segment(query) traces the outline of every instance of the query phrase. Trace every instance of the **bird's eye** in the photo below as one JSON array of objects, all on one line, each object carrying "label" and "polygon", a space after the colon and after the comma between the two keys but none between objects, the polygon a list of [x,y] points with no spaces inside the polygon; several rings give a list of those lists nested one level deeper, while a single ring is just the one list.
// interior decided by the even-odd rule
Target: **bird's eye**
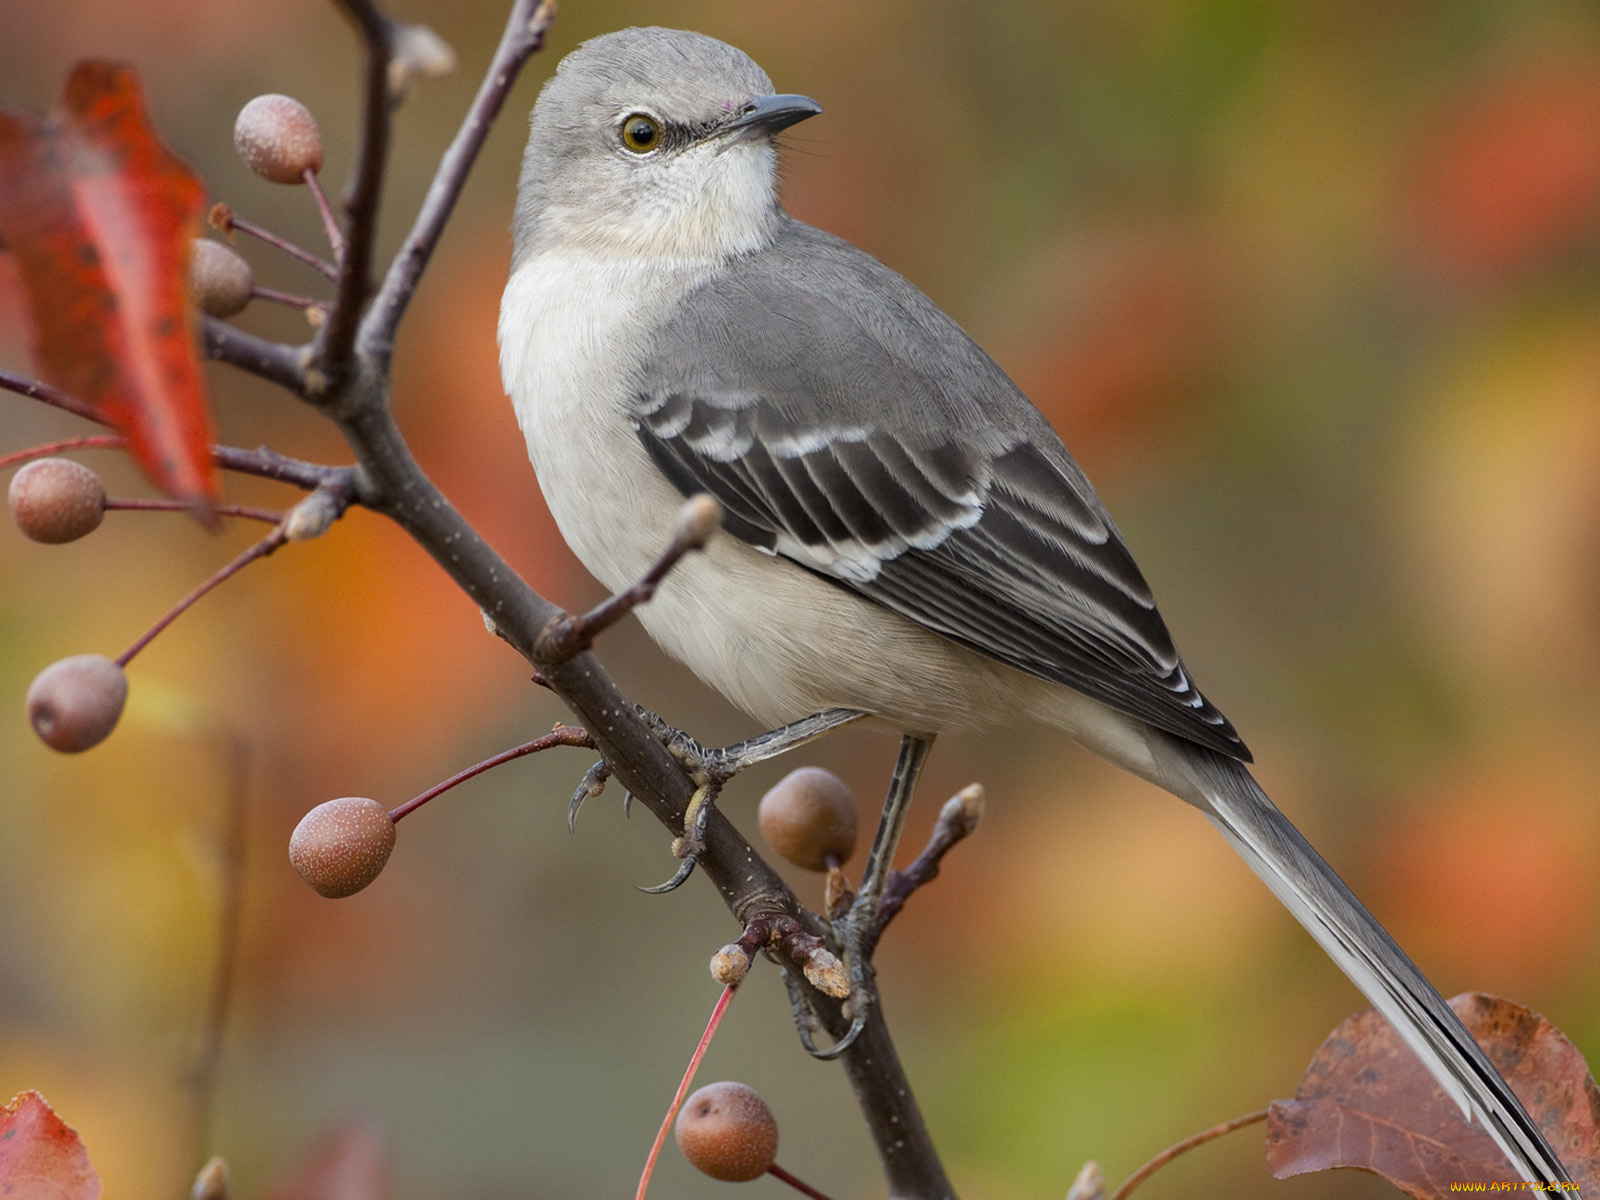
[{"label": "bird's eye", "polygon": [[661,142],[662,134],[661,125],[655,118],[643,113],[637,113],[626,117],[621,126],[621,139],[627,149],[638,154],[645,154],[657,148]]}]

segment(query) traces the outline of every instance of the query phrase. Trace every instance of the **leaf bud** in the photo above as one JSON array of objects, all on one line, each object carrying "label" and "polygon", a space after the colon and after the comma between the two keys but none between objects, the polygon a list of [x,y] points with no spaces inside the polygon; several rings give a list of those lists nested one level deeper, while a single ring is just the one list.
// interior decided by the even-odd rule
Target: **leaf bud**
[{"label": "leaf bud", "polygon": [[752,964],[752,960],[744,948],[737,943],[731,943],[724,946],[712,956],[710,967],[710,972],[715,981],[725,986],[737,986],[747,976]]}]

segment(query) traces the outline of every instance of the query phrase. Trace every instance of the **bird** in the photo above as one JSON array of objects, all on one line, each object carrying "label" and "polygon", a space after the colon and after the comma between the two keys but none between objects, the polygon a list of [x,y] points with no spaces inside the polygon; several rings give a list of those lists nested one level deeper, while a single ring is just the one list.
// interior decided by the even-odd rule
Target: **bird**
[{"label": "bird", "polygon": [[498,324],[501,372],[547,505],[569,547],[601,583],[617,592],[644,574],[669,540],[682,501],[705,492],[722,505],[723,524],[701,552],[680,562],[636,615],[658,645],[756,721],[782,728],[815,713],[865,714],[900,731],[910,779],[935,735],[1031,720],[1050,727],[1199,809],[1395,1028],[1451,1098],[1482,1124],[1526,1181],[1566,1182],[1566,1170],[1516,1096],[1424,976],[1252,778],[1250,753],[1234,726],[1197,687],[1117,526],[1051,425],[991,357],[925,294],[865,251],[788,215],[777,196],[777,134],[822,112],[810,97],[776,92],[769,77],[746,53],[701,33],[633,27],[586,41],[562,60],[534,103],[514,211],[512,259]]}]

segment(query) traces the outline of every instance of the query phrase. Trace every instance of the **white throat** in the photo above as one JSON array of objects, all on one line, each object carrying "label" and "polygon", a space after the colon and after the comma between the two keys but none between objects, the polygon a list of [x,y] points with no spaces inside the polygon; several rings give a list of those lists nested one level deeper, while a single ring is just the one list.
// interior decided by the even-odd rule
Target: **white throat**
[{"label": "white throat", "polygon": [[779,219],[775,174],[775,150],[764,138],[730,144],[707,143],[661,163],[642,164],[622,188],[554,199],[537,217],[538,243],[542,248],[617,255],[633,259],[655,260],[665,265],[710,264],[762,248],[772,241]]}]

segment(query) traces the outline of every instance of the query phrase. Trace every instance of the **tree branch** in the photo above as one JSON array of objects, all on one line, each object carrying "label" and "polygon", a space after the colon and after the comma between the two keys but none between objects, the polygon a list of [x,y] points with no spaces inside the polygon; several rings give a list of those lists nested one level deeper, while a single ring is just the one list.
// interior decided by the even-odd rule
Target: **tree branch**
[{"label": "tree branch", "polygon": [[340,259],[332,309],[316,340],[316,362],[322,378],[317,383],[342,381],[353,364],[354,346],[361,319],[362,307],[369,291],[378,210],[392,132],[392,101],[388,85],[389,65],[393,52],[394,24],[368,0],[338,0],[360,31],[366,50],[363,84],[363,118],[355,174],[344,204],[348,217],[345,249]]},{"label": "tree branch", "polygon": [[53,406],[100,425],[109,424],[88,405],[63,391],[45,382],[17,375],[0,369],[0,387]]},{"label": "tree branch", "polygon": [[408,237],[390,265],[379,292],[362,325],[359,340],[362,351],[386,370],[392,353],[394,335],[490,129],[525,61],[543,45],[544,36],[555,16],[554,0],[514,0],[502,37],[462,125],[443,156]]},{"label": "tree branch", "polygon": [[211,359],[229,364],[281,386],[304,398],[311,391],[306,364],[310,354],[308,347],[296,347],[271,341],[246,332],[209,315],[203,322],[203,352]]}]

